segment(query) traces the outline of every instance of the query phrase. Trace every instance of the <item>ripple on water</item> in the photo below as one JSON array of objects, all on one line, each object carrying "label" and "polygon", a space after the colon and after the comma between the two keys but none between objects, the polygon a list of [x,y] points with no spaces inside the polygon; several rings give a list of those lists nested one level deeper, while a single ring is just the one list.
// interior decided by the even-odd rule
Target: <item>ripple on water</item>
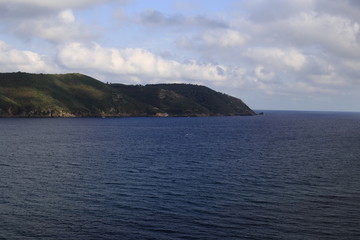
[{"label": "ripple on water", "polygon": [[1,142],[0,149],[0,223],[1,227],[0,238],[7,239],[332,239],[360,239],[360,181],[358,177],[360,166],[359,114],[348,115],[335,114],[289,113],[273,112],[260,117],[175,118],[63,119],[0,119]]}]

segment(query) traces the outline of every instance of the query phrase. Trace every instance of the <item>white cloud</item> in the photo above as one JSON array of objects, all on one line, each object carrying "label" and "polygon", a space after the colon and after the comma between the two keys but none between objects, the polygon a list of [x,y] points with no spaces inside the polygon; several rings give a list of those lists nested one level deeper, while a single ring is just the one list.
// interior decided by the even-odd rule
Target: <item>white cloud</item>
[{"label": "white cloud", "polygon": [[42,39],[44,39],[53,43],[61,43],[70,41],[74,41],[84,39],[93,38],[96,36],[93,29],[92,31],[86,26],[84,26],[76,22],[76,20],[72,10],[68,9],[61,11],[55,15],[30,19],[23,21],[16,22],[16,24],[11,24],[9,27],[12,32],[19,36],[23,37],[24,39],[28,39],[32,37],[36,37]]},{"label": "white cloud", "polygon": [[199,27],[206,28],[224,28],[228,27],[227,23],[221,20],[217,19],[210,18],[206,16],[202,15],[192,16],[186,16],[182,14],[166,14],[154,9],[150,9],[143,12],[138,15],[133,16],[134,21],[147,26],[154,27],[178,27],[195,28]]},{"label": "white cloud", "polygon": [[[12,1],[6,0],[0,0],[0,6],[3,5],[8,5],[20,7],[24,7],[29,6],[39,8],[43,8],[55,10],[59,10],[71,8],[81,8],[103,3],[113,1],[115,0],[10,0]],[[125,1],[118,1],[121,2],[127,2]]]},{"label": "white cloud", "polygon": [[231,64],[235,63],[237,64],[243,65],[240,60],[244,50],[247,48],[250,41],[248,36],[244,34],[239,31],[231,29],[218,28],[210,29],[198,33],[191,36],[181,35],[176,39],[176,45],[180,48],[190,51],[193,53],[200,54],[205,61],[219,62],[223,62],[227,64]]},{"label": "white cloud", "polygon": [[74,69],[86,72],[96,72],[106,74],[113,74],[120,75],[126,79],[136,79],[137,82],[140,78],[143,83],[154,82],[178,82],[209,83],[217,85],[226,84],[233,80],[239,80],[244,73],[244,70],[239,68],[231,68],[226,66],[207,63],[201,64],[193,60],[182,63],[178,61],[165,59],[145,49],[135,48],[118,49],[114,48],[105,48],[97,44],[85,44],[77,42],[67,44],[59,51],[58,58],[59,62],[69,69]]},{"label": "white cloud", "polygon": [[65,10],[61,11],[59,15],[58,16],[58,17],[63,23],[70,24],[75,22],[75,17],[72,10],[70,9]]},{"label": "white cloud", "polygon": [[351,19],[358,22],[360,19],[360,2],[357,0],[349,0],[335,1],[321,0],[317,0],[313,2],[316,3],[314,9],[319,12],[326,12],[331,15],[340,16]]},{"label": "white cloud", "polygon": [[133,0],[62,0],[58,1],[54,0],[0,0],[0,27],[8,32],[27,40],[33,38],[44,39],[53,43],[62,43],[68,41],[77,41],[88,38],[95,39],[98,35],[99,26],[95,24],[87,25],[82,22],[77,20],[73,11],[92,7],[101,4],[109,3],[124,4],[129,3]]},{"label": "white cloud", "polygon": [[306,56],[301,53],[295,48],[285,49],[275,48],[271,47],[271,48],[258,47],[256,48],[249,48],[245,55],[250,59],[258,63],[262,63],[269,67],[278,69],[279,70],[286,68],[290,68],[295,71],[300,71],[306,63]]},{"label": "white cloud", "polygon": [[209,30],[204,33],[201,37],[204,44],[209,47],[218,47],[222,48],[237,47],[244,45],[246,41],[244,36],[239,32],[234,30],[228,29],[215,29],[213,30]]},{"label": "white cloud", "polygon": [[[346,84],[346,81],[340,76],[334,72],[332,72],[328,74],[318,75],[310,75],[310,79],[315,83],[318,85],[322,86],[330,85],[337,86],[341,86]],[[330,86],[326,86],[328,87]]]},{"label": "white cloud", "polygon": [[1,24],[4,24],[4,22],[9,21],[13,22],[16,21],[25,21],[33,19],[44,18],[55,15],[62,11],[69,9],[83,9],[92,7],[96,5],[101,4],[113,2],[123,3],[130,2],[125,0],[0,0],[0,19],[2,20]]},{"label": "white cloud", "polygon": [[264,66],[257,66],[255,69],[255,75],[258,79],[267,81],[271,80],[275,77],[275,73],[273,71],[269,71],[264,68]]},{"label": "white cloud", "polygon": [[336,55],[341,55],[345,56],[358,57],[360,56],[360,46],[359,42],[360,24],[344,17],[316,12],[307,12],[296,16],[283,23],[284,27],[283,28],[279,25],[281,29],[289,33],[290,39],[297,43],[321,47],[325,47],[326,51],[332,52]]},{"label": "white cloud", "polygon": [[344,61],[344,64],[345,66],[353,71],[359,72],[360,66],[360,61],[357,59],[346,59],[348,60]]},{"label": "white cloud", "polygon": [[53,73],[60,72],[59,68],[50,60],[47,57],[31,51],[24,51],[18,50],[9,45],[2,41],[0,41],[0,72],[10,72],[19,71],[45,73]]},{"label": "white cloud", "polygon": [[249,1],[241,1],[239,4],[239,8],[245,10],[248,14],[248,18],[252,21],[257,23],[261,23],[261,24],[288,18],[288,17],[303,11],[307,11],[314,8],[316,1],[314,0],[292,0],[288,1],[280,0],[270,0],[272,1],[264,0],[253,0]]},{"label": "white cloud", "polygon": [[360,5],[355,1],[350,0],[338,1],[310,0],[294,0],[290,1],[276,0],[269,1],[259,0],[244,1],[239,6],[246,9],[248,15],[241,14],[232,20],[232,27],[248,34],[251,38],[253,47],[258,46],[263,47],[267,46],[283,48],[291,48],[321,51],[332,54],[336,57],[360,57],[360,43],[359,39],[360,31]]}]

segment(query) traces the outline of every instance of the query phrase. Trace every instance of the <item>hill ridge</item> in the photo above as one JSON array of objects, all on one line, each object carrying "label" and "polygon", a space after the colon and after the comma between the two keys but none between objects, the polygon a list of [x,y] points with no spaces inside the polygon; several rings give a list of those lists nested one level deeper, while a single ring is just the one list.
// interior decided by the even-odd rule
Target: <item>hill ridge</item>
[{"label": "hill ridge", "polygon": [[205,86],[181,83],[169,84],[129,85],[115,83],[107,84],[88,76],[79,73],[57,74],[41,74],[17,72],[13,73],[0,73],[0,117],[112,117],[135,116],[223,116],[246,115],[256,115],[242,100],[223,93],[217,92]]}]

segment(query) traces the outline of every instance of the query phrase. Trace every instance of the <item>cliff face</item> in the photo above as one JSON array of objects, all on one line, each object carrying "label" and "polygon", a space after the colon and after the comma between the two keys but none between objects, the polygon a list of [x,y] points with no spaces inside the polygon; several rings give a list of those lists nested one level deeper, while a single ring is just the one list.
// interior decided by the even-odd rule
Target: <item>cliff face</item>
[{"label": "cliff face", "polygon": [[82,117],[119,116],[202,116],[225,115],[251,115],[255,114],[248,106],[239,99],[217,92],[203,86],[184,84],[164,84],[140,86],[117,84],[106,84],[87,76],[80,74],[32,74],[19,72],[17,73],[0,73],[0,117]]}]

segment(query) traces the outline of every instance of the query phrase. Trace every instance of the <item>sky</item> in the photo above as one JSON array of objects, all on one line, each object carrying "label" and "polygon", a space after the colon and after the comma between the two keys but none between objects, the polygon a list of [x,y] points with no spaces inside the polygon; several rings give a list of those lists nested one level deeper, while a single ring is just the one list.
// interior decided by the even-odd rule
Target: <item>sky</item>
[{"label": "sky", "polygon": [[221,92],[240,98],[253,109],[278,110],[360,111],[360,1],[354,0],[197,0],[0,0],[0,72],[63,73],[83,73],[104,82],[131,84],[178,83],[187,83],[204,85]]}]

